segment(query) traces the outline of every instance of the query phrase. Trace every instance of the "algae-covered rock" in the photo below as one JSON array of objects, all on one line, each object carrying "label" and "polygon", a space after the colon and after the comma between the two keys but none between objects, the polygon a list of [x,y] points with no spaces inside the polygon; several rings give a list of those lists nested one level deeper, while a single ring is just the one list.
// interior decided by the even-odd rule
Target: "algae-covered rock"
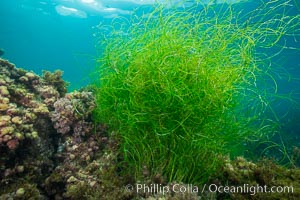
[{"label": "algae-covered rock", "polygon": [[[48,98],[55,98],[55,100],[60,97],[58,92],[52,90],[56,88],[33,72],[28,72],[22,69],[16,67],[11,63],[6,60],[0,59],[0,167],[0,194],[6,194],[14,192],[8,189],[13,185],[18,185],[26,179],[30,184],[39,185],[47,177],[54,166],[53,156],[56,151],[57,143],[55,136],[57,133],[52,124],[49,113],[53,108],[45,103]],[[15,199],[29,199],[31,190],[24,187],[20,187],[15,193]],[[46,88],[44,91],[40,88]]]},{"label": "algae-covered rock", "polygon": [[[6,60],[0,59],[0,110],[1,117],[0,120],[0,142],[1,154],[5,155],[8,150],[19,150],[18,146],[32,141],[26,140],[22,141],[20,140],[25,135],[24,130],[26,130],[28,126],[32,127],[32,131],[40,132],[38,124],[42,121],[49,120],[49,108],[44,102],[49,98],[58,97],[57,92],[45,97],[40,94],[40,88],[48,87],[51,88],[51,84],[48,83],[33,72],[26,72],[25,70],[17,68]],[[53,129],[49,129],[46,133],[47,136],[53,133]],[[29,80],[25,83],[21,77],[25,77]],[[11,136],[8,141],[7,135],[8,134]],[[38,120],[33,116],[39,116]]]},{"label": "algae-covered rock", "polygon": [[264,199],[268,200],[277,199],[300,199],[300,191],[297,189],[300,188],[300,168],[290,168],[278,165],[273,161],[266,159],[261,160],[256,163],[249,161],[242,157],[238,157],[234,160],[225,159],[225,167],[219,172],[219,177],[218,181],[219,185],[228,186],[235,188],[240,187],[244,187],[243,191],[237,192],[218,193],[218,198],[224,198],[237,200],[244,199],[258,199],[256,200]]},{"label": "algae-covered rock", "polygon": [[59,92],[60,96],[64,96],[67,92],[67,89],[68,83],[66,82],[62,79],[63,71],[59,70],[57,70],[53,73],[52,73],[48,71],[43,71],[43,76],[42,74],[43,79],[49,83],[51,83],[56,89]]},{"label": "algae-covered rock", "polygon": [[[87,91],[75,92],[66,94],[66,83],[61,79],[62,72],[57,70],[54,74],[47,72],[41,77],[32,72],[17,68],[8,61],[0,59],[0,199],[78,199],[86,196],[93,197],[94,189],[107,188],[111,190],[115,184],[108,186],[102,184],[99,170],[108,168],[108,166],[115,167],[116,154],[108,158],[101,150],[106,145],[116,146],[109,143],[106,135],[102,135],[106,129],[102,126],[95,127],[91,120],[91,115],[95,106],[93,94]],[[105,179],[108,184],[111,173]],[[102,197],[103,189],[101,189],[101,195],[97,193],[98,197]]]},{"label": "algae-covered rock", "polygon": [[54,110],[51,114],[51,120],[53,121],[55,129],[60,133],[65,134],[71,132],[78,135],[84,135],[85,133],[90,131],[92,127],[92,123],[88,123],[83,120],[91,117],[92,112],[95,107],[94,98],[91,92],[79,92],[75,91],[66,95],[66,96],[57,100],[54,104]]}]

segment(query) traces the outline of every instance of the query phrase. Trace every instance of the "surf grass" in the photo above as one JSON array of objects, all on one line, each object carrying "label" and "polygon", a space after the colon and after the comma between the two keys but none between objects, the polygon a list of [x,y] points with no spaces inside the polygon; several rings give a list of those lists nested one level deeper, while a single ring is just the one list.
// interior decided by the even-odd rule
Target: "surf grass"
[{"label": "surf grass", "polygon": [[102,37],[100,43],[105,46],[103,54],[99,60],[99,73],[100,79],[96,87],[97,108],[94,114],[95,119],[103,123],[107,123],[120,139],[120,148],[125,162],[123,169],[126,173],[133,174],[138,178],[142,176],[145,169],[153,176],[161,174],[169,181],[183,181],[189,183],[204,183],[222,163],[220,158],[230,153],[242,152],[243,142],[251,138],[256,139],[272,132],[276,129],[277,122],[264,117],[264,113],[269,109],[268,94],[276,91],[276,81],[265,89],[259,88],[258,84],[265,82],[266,78],[272,80],[269,75],[269,68],[265,66],[266,61],[275,54],[260,53],[261,49],[270,48],[281,49],[285,47],[280,44],[282,37],[288,34],[290,29],[296,30],[295,21],[299,24],[299,16],[276,15],[271,17],[278,9],[282,9],[289,3],[281,4],[274,1],[274,5],[265,4],[261,7],[246,15],[241,12],[236,12],[231,5],[194,7],[187,9],[166,9],[160,6],[155,7],[150,14],[141,16],[133,15],[131,19],[115,19],[112,25],[108,27],[103,26],[102,30],[109,28],[110,32]]}]

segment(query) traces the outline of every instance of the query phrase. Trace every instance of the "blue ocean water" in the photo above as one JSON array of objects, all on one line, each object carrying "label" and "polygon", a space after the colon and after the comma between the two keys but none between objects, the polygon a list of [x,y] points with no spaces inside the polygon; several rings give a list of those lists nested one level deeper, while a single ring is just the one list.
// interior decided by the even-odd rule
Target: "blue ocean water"
[{"label": "blue ocean water", "polygon": [[97,31],[96,28],[99,23],[109,24],[114,17],[128,17],[135,8],[151,6],[155,1],[149,0],[145,1],[141,0],[117,0],[113,1],[105,0],[16,0],[0,0],[0,49],[4,49],[5,53],[3,57],[14,63],[19,67],[41,74],[41,70],[51,70],[60,69],[64,71],[64,79],[71,83],[69,90],[80,88],[88,83],[89,73],[94,69],[96,52],[95,46],[96,42],[95,35]]},{"label": "blue ocean water", "polygon": [[[112,19],[118,16],[127,17],[136,9],[142,7],[145,11],[158,1],[152,0],[39,0],[0,0],[0,48],[6,52],[3,57],[14,63],[19,67],[41,74],[42,70],[51,70],[60,69],[64,71],[64,79],[71,83],[69,89],[70,91],[81,87],[89,83],[89,74],[93,71],[96,64],[96,58],[99,53],[95,47],[98,41],[96,36],[97,30],[96,26],[100,23],[110,23]],[[283,94],[288,95],[294,99],[294,102],[288,101],[273,101],[272,103],[275,108],[278,116],[282,116],[283,131],[287,133],[286,137],[291,137],[294,145],[300,146],[300,114],[299,110],[300,96],[300,86],[299,82],[300,76],[300,52],[287,49],[282,52],[280,57],[273,61],[274,65],[283,66],[287,73],[292,75],[291,78],[274,74],[278,87],[278,94]],[[187,7],[193,5],[194,1],[190,0],[182,4],[180,0],[168,1],[159,1],[167,6],[178,4],[182,7]],[[298,35],[286,39],[285,41],[300,48],[300,36]],[[240,6],[247,5],[243,10],[246,10],[253,6],[259,1],[243,0]],[[296,6],[289,11],[295,14],[300,13],[299,0],[292,0]],[[239,0],[225,0],[226,3],[231,3],[238,4]],[[210,0],[202,0],[203,5]],[[213,3],[220,3],[221,0],[217,0]]]},{"label": "blue ocean water", "polygon": [[52,71],[59,69],[65,71],[64,78],[71,83],[71,88],[75,88],[81,85],[85,82],[84,78],[93,65],[91,58],[95,53],[91,27],[99,22],[99,19],[93,18],[87,20],[82,18],[63,16],[56,12],[55,7],[56,3],[51,3],[55,1],[39,1],[17,0],[15,1],[5,0],[0,1],[0,21],[1,25],[0,34],[0,48],[4,49],[5,53],[3,57],[16,64],[16,66],[39,73],[43,70],[48,70]]}]

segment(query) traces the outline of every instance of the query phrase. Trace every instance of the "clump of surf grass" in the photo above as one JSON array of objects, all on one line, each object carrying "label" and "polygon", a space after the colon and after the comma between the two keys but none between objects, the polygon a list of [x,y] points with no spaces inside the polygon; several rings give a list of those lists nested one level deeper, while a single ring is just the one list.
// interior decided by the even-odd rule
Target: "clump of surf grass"
[{"label": "clump of surf grass", "polygon": [[[271,1],[246,14],[230,5],[205,5],[192,7],[187,9],[165,8],[161,6],[154,7],[152,12],[141,16],[133,15],[130,19],[120,18],[114,20],[111,26],[103,26],[103,31],[109,29],[109,34],[103,36],[100,42],[104,47],[102,55],[99,59],[99,81],[96,86],[97,109],[94,116],[96,120],[108,124],[120,139],[120,151],[125,159],[124,170],[138,178],[146,168],[151,175],[161,174],[169,181],[183,181],[189,183],[204,183],[222,163],[220,158],[230,153],[238,153],[244,142],[250,139],[256,139],[274,132],[278,123],[272,119],[266,118],[264,114],[271,111],[268,100],[268,93],[276,93],[276,84],[269,73],[270,65],[266,66],[267,60],[276,55],[286,46],[281,42],[283,37],[298,32],[299,16],[288,16],[286,9],[291,5],[290,1],[281,4],[280,1]],[[275,49],[269,55],[263,49]],[[268,88],[262,88],[258,85],[269,83]]]}]

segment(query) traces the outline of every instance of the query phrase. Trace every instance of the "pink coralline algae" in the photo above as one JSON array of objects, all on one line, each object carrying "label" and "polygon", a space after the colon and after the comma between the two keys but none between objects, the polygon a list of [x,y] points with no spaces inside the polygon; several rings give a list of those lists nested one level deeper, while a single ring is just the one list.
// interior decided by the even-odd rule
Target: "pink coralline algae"
[{"label": "pink coralline algae", "polygon": [[9,140],[7,143],[7,147],[8,145],[9,149],[14,150],[12,149],[16,149],[16,147],[17,147],[19,143],[17,139],[11,139],[13,140]]},{"label": "pink coralline algae", "polygon": [[79,92],[75,91],[75,92],[67,94],[66,96],[57,100],[54,104],[54,110],[51,114],[51,119],[54,124],[54,128],[56,129],[58,133],[64,134],[72,132],[72,134],[78,135],[83,135],[88,132],[92,129],[92,124],[84,120],[89,117],[95,106],[94,99],[91,92]]},{"label": "pink coralline algae", "polygon": [[51,119],[54,123],[55,121],[54,128],[58,131],[56,132],[60,133],[64,134],[69,132],[74,121],[75,121],[74,114],[74,109],[70,100],[66,98],[60,98],[54,103],[54,107],[55,111],[51,113]]}]

